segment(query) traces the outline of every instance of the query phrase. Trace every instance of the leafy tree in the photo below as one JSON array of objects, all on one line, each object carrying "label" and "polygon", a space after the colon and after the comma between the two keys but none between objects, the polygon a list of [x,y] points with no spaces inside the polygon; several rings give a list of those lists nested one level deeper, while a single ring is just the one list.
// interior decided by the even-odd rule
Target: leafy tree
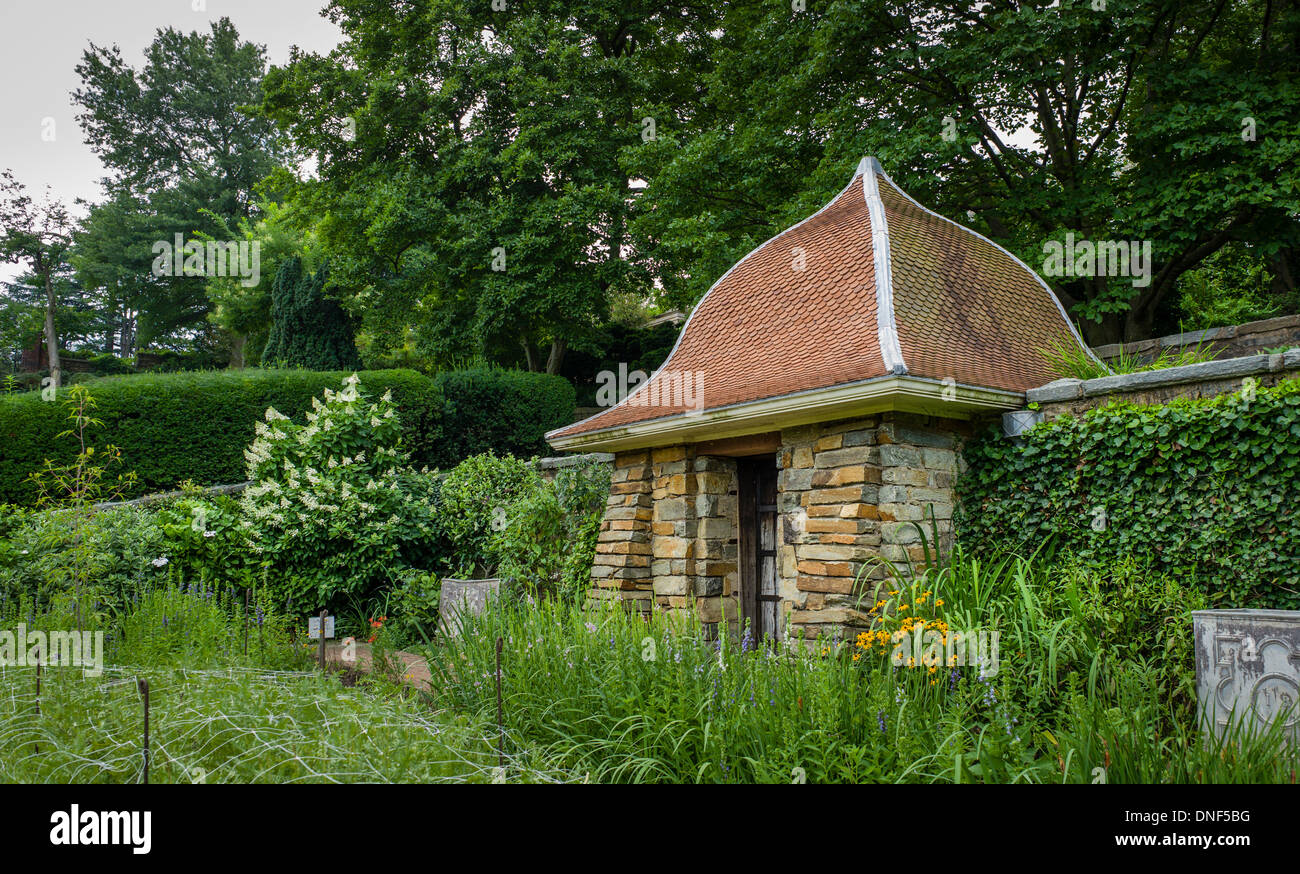
[{"label": "leafy tree", "polygon": [[346,39],[329,57],[296,53],[288,66],[268,73],[266,109],[319,161],[320,180],[300,193],[324,218],[320,236],[338,283],[365,313],[367,329],[393,349],[412,339],[433,357],[447,362],[477,355],[556,373],[569,349],[588,344],[596,326],[607,317],[610,297],[624,290],[649,290],[654,270],[627,231],[639,197],[623,152],[673,124],[676,108],[692,106],[703,44],[700,37],[715,14],[706,8],[661,0],[571,5],[547,2],[497,11],[489,1],[426,0],[390,7],[357,0],[336,0],[328,8]]},{"label": "leafy tree", "polygon": [[0,261],[28,266],[44,288],[44,332],[53,384],[57,387],[61,384],[61,365],[55,316],[58,300],[55,291],[55,277],[64,270],[71,241],[71,220],[64,204],[53,197],[48,188],[41,203],[34,202],[22,184],[16,180],[11,171],[5,170],[0,175]]},{"label": "leafy tree", "polygon": [[155,242],[212,238],[259,216],[254,187],[274,171],[294,159],[292,150],[270,121],[252,108],[259,103],[266,62],[264,47],[241,40],[233,24],[225,18],[213,23],[208,33],[160,29],[146,50],[144,63],[138,70],[126,63],[119,48],[91,45],[76,68],[82,84],[73,94],[87,141],[111,172],[105,182],[111,199],[92,208],[78,241],[78,273],[103,284],[128,312],[138,313],[138,345],[171,344],[177,336],[215,342],[215,326],[210,323],[206,276],[152,276],[150,246]]},{"label": "leafy tree", "polygon": [[[231,367],[257,364],[268,339],[272,323],[272,298],[267,281],[248,287],[240,276],[208,277],[206,294],[213,307],[207,319],[231,338]],[[296,211],[273,200],[266,199],[259,202],[259,217],[255,219],[242,218],[234,229],[222,222],[221,238],[229,240],[242,240],[258,247],[262,275],[275,278],[281,265],[290,258],[301,257],[308,268],[316,261],[312,231],[301,228],[303,217]]]},{"label": "leafy tree", "polygon": [[336,370],[359,369],[361,365],[354,341],[352,320],[336,301],[326,296],[328,265],[322,266],[314,275],[304,269],[302,259],[295,256],[285,261],[277,271],[271,295],[272,325],[262,361],[279,366],[298,366],[313,370]]},{"label": "leafy tree", "polygon": [[142,315],[147,323],[150,316],[141,312],[152,295],[149,290],[160,281],[150,273],[153,256],[151,247],[159,232],[145,204],[126,190],[121,190],[106,202],[92,206],[74,235],[74,245],[69,258],[77,279],[84,288],[102,290],[105,330],[104,351],[130,357],[136,352]]},{"label": "leafy tree", "polygon": [[0,295],[0,358],[4,363],[3,370],[16,371],[20,363],[23,349],[31,346],[33,339],[40,336],[44,319],[44,307],[37,303],[29,302],[23,293],[27,289],[20,283],[5,283]]}]

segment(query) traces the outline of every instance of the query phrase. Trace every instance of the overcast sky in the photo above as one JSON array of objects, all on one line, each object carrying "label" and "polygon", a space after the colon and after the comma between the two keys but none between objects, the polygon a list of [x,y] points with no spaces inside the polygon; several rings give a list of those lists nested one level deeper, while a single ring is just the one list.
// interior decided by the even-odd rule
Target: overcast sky
[{"label": "overcast sky", "polygon": [[[74,68],[90,42],[103,46],[120,45],[126,62],[137,68],[143,63],[143,53],[158,28],[170,26],[186,32],[209,29],[209,23],[225,16],[232,20],[242,39],[264,45],[271,63],[283,63],[294,45],[310,51],[326,52],[342,38],[336,26],[319,14],[326,0],[6,0],[0,0],[0,147],[0,168],[10,168],[38,199],[46,187],[71,206],[76,197],[96,201],[103,195],[98,182],[107,172],[83,139],[70,94],[80,84]],[[21,271],[18,267],[0,264],[0,279],[11,280]],[[53,120],[53,141],[45,141],[41,133],[49,127],[48,118]]]}]

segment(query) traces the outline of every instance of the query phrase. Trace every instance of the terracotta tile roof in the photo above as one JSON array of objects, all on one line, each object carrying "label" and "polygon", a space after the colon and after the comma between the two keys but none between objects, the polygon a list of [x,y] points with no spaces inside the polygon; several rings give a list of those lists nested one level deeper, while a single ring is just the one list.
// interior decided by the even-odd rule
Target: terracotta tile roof
[{"label": "terracotta tile roof", "polygon": [[850,183],[826,207],[747,254],[709,289],[689,318],[673,351],[656,374],[618,405],[547,436],[566,437],[662,418],[701,408],[707,410],[896,374],[1020,392],[1055,378],[1036,351],[1060,342],[1082,344],[1053,294],[1029,268],[985,238],[921,207],[894,184],[873,158],[863,159]]}]

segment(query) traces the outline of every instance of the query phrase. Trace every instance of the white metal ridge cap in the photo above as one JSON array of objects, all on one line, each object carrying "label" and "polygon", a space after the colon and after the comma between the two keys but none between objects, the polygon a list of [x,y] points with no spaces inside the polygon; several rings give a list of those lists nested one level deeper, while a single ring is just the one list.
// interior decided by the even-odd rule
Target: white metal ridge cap
[{"label": "white metal ridge cap", "polygon": [[880,163],[872,156],[865,156],[859,163],[855,176],[861,174],[864,199],[867,205],[872,236],[873,258],[873,271],[875,282],[878,343],[887,373],[900,375],[908,372],[902,353],[898,335],[894,304],[888,225],[883,203],[880,197],[876,174],[885,175]]}]

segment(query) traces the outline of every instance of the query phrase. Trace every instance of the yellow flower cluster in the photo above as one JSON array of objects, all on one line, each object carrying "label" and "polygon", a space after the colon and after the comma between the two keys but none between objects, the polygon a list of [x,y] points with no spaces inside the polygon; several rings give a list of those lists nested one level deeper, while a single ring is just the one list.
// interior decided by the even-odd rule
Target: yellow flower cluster
[{"label": "yellow flower cluster", "polygon": [[[940,645],[946,647],[949,642],[950,628],[947,622],[935,615],[944,604],[943,598],[934,598],[933,590],[912,591],[911,603],[897,597],[903,592],[897,589],[888,591],[888,598],[877,600],[868,612],[877,625],[875,629],[859,633],[854,641],[853,662],[873,653],[888,654],[892,646],[917,633],[938,632]],[[908,668],[927,667],[930,675],[937,674],[940,666],[918,664],[916,657],[908,657],[904,663]],[[955,653],[949,657],[949,663],[955,666],[959,657]],[[932,686],[940,681],[938,677],[930,680]]]}]

